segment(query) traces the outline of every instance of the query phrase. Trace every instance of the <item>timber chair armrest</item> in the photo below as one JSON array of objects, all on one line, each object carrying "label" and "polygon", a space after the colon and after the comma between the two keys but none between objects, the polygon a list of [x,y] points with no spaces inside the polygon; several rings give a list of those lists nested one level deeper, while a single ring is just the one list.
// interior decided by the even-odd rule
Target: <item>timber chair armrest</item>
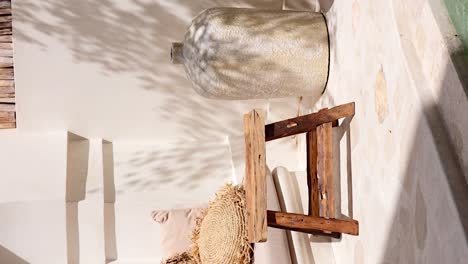
[{"label": "timber chair armrest", "polygon": [[[338,126],[338,119],[355,115],[355,104],[353,102],[328,109],[323,109],[318,112],[285,120],[266,125],[264,115],[261,110],[255,109],[244,115],[244,129],[246,153],[245,159],[246,163],[245,187],[246,197],[246,220],[248,240],[252,243],[263,242],[267,241],[267,226],[271,227],[339,238],[342,233],[353,235],[359,235],[359,222],[352,219],[335,219],[335,209],[333,169],[332,132],[332,127]],[[295,214],[285,212],[267,211],[266,184],[266,151],[265,142],[302,133],[306,133],[307,155],[307,178],[309,195],[309,210],[308,215]]]}]

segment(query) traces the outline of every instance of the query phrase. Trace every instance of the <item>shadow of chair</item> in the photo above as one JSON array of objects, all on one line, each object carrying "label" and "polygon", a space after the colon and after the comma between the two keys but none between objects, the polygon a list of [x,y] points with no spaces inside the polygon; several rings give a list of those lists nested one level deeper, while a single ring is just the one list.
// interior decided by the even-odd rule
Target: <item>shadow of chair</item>
[{"label": "shadow of chair", "polygon": [[89,140],[85,138],[68,131],[67,140],[66,175],[65,207],[66,205],[66,231],[67,253],[68,264],[76,264],[80,263],[80,252],[79,229],[79,202],[85,199],[86,193],[86,184],[88,172],[89,153],[90,145]]},{"label": "shadow of chair", "polygon": [[0,259],[2,263],[13,264],[29,264],[29,262],[28,262],[8,249],[0,245]]}]

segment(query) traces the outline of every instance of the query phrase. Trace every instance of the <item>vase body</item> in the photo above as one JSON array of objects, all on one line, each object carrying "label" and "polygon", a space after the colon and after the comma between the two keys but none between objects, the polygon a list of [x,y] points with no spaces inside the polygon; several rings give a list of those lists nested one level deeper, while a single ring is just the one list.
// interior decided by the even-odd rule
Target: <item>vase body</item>
[{"label": "vase body", "polygon": [[321,13],[299,11],[267,10],[236,8],[212,8],[200,13],[193,21],[186,34],[182,43],[174,43],[171,52],[172,62],[183,64],[188,77],[192,82],[195,90],[200,94],[209,98],[237,100],[235,99],[249,99],[320,95],[324,90],[328,78],[329,64],[329,40],[325,19]]}]

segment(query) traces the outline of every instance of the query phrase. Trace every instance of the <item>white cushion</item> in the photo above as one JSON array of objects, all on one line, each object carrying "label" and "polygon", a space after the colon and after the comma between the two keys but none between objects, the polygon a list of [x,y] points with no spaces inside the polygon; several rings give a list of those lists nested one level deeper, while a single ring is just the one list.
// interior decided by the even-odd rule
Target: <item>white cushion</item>
[{"label": "white cushion", "polygon": [[[273,177],[281,203],[282,211],[301,214],[307,214],[307,212],[304,205],[308,204],[307,199],[302,200],[300,191],[307,191],[307,178],[299,179],[295,174],[291,173],[284,167],[277,167],[273,172]],[[309,264],[315,263],[310,243],[309,235],[305,233],[295,232],[290,232],[290,245],[291,253],[295,259],[294,263]],[[297,180],[304,180],[306,184],[299,184]]]},{"label": "white cushion", "polygon": [[[256,243],[254,251],[254,264],[268,264],[275,263],[288,264],[292,263],[291,258],[286,231],[278,229],[272,228],[268,228],[268,235],[267,242],[263,243]],[[267,210],[281,211],[280,205],[275,186],[271,172],[268,169],[267,176]]]}]

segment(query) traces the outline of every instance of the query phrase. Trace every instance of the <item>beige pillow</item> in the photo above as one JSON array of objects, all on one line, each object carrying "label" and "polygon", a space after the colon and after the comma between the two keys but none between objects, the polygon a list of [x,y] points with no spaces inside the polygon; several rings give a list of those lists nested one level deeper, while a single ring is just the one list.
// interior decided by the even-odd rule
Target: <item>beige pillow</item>
[{"label": "beige pillow", "polygon": [[199,216],[203,209],[201,208],[192,208],[190,209],[164,210],[152,212],[152,216],[155,221],[161,224],[160,234],[161,248],[164,260],[178,254],[188,251],[190,249],[192,232],[194,227],[196,218]]}]

